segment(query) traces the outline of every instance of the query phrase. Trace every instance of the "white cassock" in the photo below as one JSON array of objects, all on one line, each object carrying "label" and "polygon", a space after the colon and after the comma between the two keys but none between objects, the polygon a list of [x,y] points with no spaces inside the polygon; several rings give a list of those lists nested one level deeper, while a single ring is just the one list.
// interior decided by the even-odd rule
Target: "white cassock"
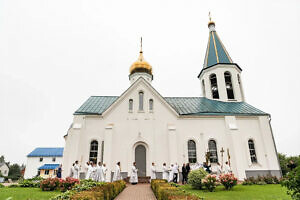
[{"label": "white cassock", "polygon": [[103,178],[101,177],[103,177],[102,166],[99,166],[98,164],[96,172],[96,181],[101,182]]},{"label": "white cassock", "polygon": [[73,178],[78,179],[79,179],[79,172],[80,168],[77,163],[76,165],[75,163],[74,167],[74,171]]},{"label": "white cassock", "polygon": [[88,170],[89,165],[87,164],[86,163],[84,167],[85,177],[86,177]]},{"label": "white cassock", "polygon": [[87,171],[85,179],[91,179],[91,176],[93,168],[91,165],[89,165]]},{"label": "white cassock", "polygon": [[217,169],[216,171],[218,176],[223,173],[222,172],[221,165],[220,167],[218,164]]},{"label": "white cassock", "polygon": [[138,183],[138,173],[137,175],[138,169],[134,166],[132,166],[130,179],[129,182],[132,183]]},{"label": "white cassock", "polygon": [[70,175],[68,176],[72,178],[74,176],[74,172],[75,172],[74,166],[72,166],[70,170]]},{"label": "white cassock", "polygon": [[102,182],[106,182],[107,181],[106,178],[107,168],[104,166],[102,166],[102,171],[103,175],[102,178]]},{"label": "white cassock", "polygon": [[155,166],[151,166],[151,180],[154,179],[156,179],[156,170]]},{"label": "white cassock", "polygon": [[171,166],[170,165],[169,172],[169,177],[168,182],[172,182],[174,177],[174,171],[173,173],[174,168],[173,170],[174,167],[173,165],[173,167]]},{"label": "white cassock", "polygon": [[168,170],[166,166],[163,166],[163,177],[162,178],[166,180],[170,179],[169,178],[169,175]]},{"label": "white cassock", "polygon": [[227,164],[225,164],[224,169],[225,174],[231,173],[231,167]]},{"label": "white cassock", "polygon": [[120,168],[117,164],[116,167],[115,172],[113,177],[113,181],[117,181],[121,180],[121,173]]},{"label": "white cassock", "polygon": [[97,181],[97,166],[93,166],[95,167],[92,167],[91,179],[95,181]]}]

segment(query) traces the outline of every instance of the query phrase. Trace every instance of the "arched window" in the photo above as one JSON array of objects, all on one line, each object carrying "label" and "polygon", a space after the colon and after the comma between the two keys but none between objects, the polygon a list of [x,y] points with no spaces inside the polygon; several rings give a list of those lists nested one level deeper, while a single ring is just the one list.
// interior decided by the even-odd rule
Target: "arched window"
[{"label": "arched window", "polygon": [[196,145],[195,141],[191,140],[189,140],[188,143],[188,157],[189,163],[195,163],[197,162],[196,151]]},{"label": "arched window", "polygon": [[149,102],[149,111],[153,111],[153,99],[150,99]]},{"label": "arched window", "polygon": [[97,163],[98,149],[98,142],[95,140],[93,140],[90,145],[90,153],[89,160],[95,162],[93,163]]},{"label": "arched window", "polygon": [[234,95],[232,83],[230,71],[229,73],[228,71],[224,73],[225,82],[227,94],[227,98],[230,99],[234,99]]},{"label": "arched window", "polygon": [[213,163],[217,163],[218,161],[218,157],[217,150],[216,141],[214,140],[209,140],[208,144],[210,155],[210,162]]},{"label": "arched window", "polygon": [[212,96],[214,99],[219,99],[218,87],[217,83],[217,79],[216,74],[211,74],[210,77],[211,88]]},{"label": "arched window", "polygon": [[132,111],[133,109],[133,100],[131,99],[129,99],[129,111]]},{"label": "arched window", "polygon": [[257,163],[257,159],[255,149],[254,141],[251,139],[249,140],[248,141],[249,150],[250,154],[251,162],[253,163]]},{"label": "arched window", "polygon": [[202,82],[202,86],[203,96],[205,97],[206,96],[205,91],[205,83],[203,78]]},{"label": "arched window", "polygon": [[141,111],[145,109],[143,109],[144,105],[143,107],[144,99],[144,94],[141,90],[141,92],[139,92],[139,110]]}]

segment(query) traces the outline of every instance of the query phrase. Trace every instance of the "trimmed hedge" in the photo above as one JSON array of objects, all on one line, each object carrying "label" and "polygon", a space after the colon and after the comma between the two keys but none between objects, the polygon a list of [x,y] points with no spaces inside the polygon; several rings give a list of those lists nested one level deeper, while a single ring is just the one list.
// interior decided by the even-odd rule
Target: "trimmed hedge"
[{"label": "trimmed hedge", "polygon": [[126,188],[126,184],[122,179],[121,181],[117,181],[110,183],[106,183],[102,185],[98,186],[96,186],[87,191],[84,191],[78,192],[72,195],[70,199],[73,200],[111,200],[113,199]]},{"label": "trimmed hedge", "polygon": [[165,181],[167,180],[157,179],[153,179],[155,180],[151,180],[151,187],[157,199],[158,200],[199,200],[199,198],[195,196],[185,193],[186,192],[177,187],[173,186]]}]

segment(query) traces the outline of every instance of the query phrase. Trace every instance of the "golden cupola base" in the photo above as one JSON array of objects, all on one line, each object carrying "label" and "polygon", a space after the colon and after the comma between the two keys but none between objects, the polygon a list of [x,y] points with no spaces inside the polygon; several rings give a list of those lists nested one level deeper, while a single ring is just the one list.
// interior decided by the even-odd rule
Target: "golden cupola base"
[{"label": "golden cupola base", "polygon": [[134,82],[140,77],[143,77],[144,79],[150,83],[151,83],[152,79],[153,81],[152,67],[149,63],[145,61],[143,54],[142,47],[142,37],[141,40],[141,45],[138,60],[131,65],[129,72],[130,72],[129,77],[129,78],[132,84]]}]

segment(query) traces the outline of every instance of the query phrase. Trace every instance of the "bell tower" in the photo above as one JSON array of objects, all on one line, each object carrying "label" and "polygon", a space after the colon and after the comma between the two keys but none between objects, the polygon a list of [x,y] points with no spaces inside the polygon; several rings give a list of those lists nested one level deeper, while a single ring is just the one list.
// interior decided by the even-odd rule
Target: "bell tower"
[{"label": "bell tower", "polygon": [[142,44],[142,38],[141,36],[140,46],[140,50],[138,60],[131,65],[129,72],[130,72],[129,77],[131,84],[135,82],[139,77],[143,77],[144,79],[150,83],[152,82],[153,78],[152,70],[152,66],[147,62],[145,60],[143,55]]},{"label": "bell tower", "polygon": [[208,25],[209,31],[209,37],[205,56],[203,68],[198,76],[201,85],[203,97],[214,100],[229,102],[239,102],[244,101],[244,94],[241,79],[241,75],[242,69],[235,63],[232,60],[220,39],[215,29],[215,23],[211,19],[210,12],[209,15],[209,21]]}]

